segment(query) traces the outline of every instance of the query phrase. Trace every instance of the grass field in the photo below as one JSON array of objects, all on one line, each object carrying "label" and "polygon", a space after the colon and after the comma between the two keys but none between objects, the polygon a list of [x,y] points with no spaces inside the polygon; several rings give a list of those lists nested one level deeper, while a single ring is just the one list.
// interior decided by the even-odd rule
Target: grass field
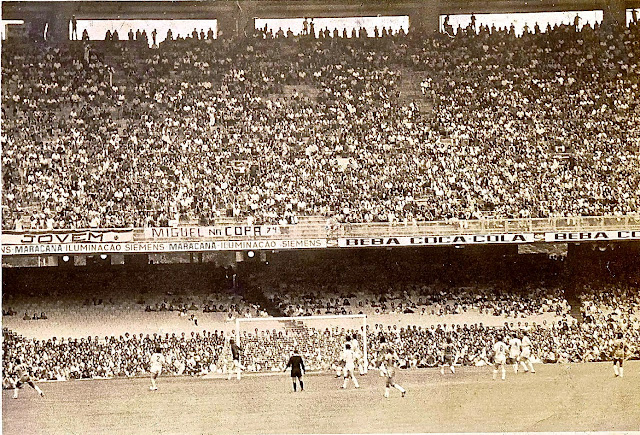
[{"label": "grass field", "polygon": [[374,372],[360,378],[361,389],[339,390],[341,381],[328,374],[306,376],[304,392],[293,393],[288,375],[246,376],[240,381],[181,377],[159,379],[159,391],[148,391],[148,379],[124,379],[45,383],[40,384],[46,396],[41,399],[29,386],[22,389],[18,400],[12,400],[10,391],[2,391],[3,434],[119,434],[294,433],[435,432],[575,431],[593,430],[640,431],[640,361],[627,361],[624,378],[614,378],[610,364],[600,363],[565,365],[539,365],[537,375],[508,372],[506,381],[492,381],[489,368],[461,368],[456,375],[442,375],[435,369],[401,371],[396,380],[409,391],[404,399],[396,389],[388,400],[383,397],[384,380]]}]

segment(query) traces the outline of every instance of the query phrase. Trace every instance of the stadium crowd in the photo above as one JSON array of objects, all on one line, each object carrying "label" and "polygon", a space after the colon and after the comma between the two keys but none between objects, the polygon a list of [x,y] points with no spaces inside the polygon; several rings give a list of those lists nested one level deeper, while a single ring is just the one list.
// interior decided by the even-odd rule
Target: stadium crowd
[{"label": "stadium crowd", "polygon": [[[382,335],[394,347],[401,359],[401,366],[405,368],[433,367],[440,361],[447,338],[452,338],[457,350],[457,362],[464,365],[482,365],[491,355],[491,346],[498,340],[528,334],[533,344],[533,353],[539,362],[550,363],[602,361],[611,359],[611,348],[616,332],[622,331],[631,347],[633,357],[640,357],[640,319],[635,308],[628,308],[637,315],[626,318],[610,318],[605,322],[585,322],[581,324],[570,318],[549,324],[536,324],[523,321],[507,322],[501,327],[488,327],[481,324],[414,326],[402,327],[379,324],[367,326],[368,360],[370,368],[374,368]],[[225,372],[229,368],[230,352],[228,339],[222,331],[207,331],[177,334],[129,335],[67,339],[53,337],[47,340],[26,339],[4,328],[3,333],[3,369],[10,374],[13,361],[18,358],[31,367],[35,378],[57,380],[144,375],[148,369],[148,359],[157,345],[162,346],[168,358],[168,373],[200,375]],[[239,333],[240,344],[243,349],[242,362],[248,371],[281,371],[292,351],[297,347],[305,359],[308,370],[332,370],[339,366],[339,357],[347,336],[357,337],[362,347],[362,330],[341,327],[317,328],[303,322],[289,321],[277,330],[244,330]]]},{"label": "stadium crowd", "polygon": [[185,315],[195,311],[200,311],[204,313],[226,313],[229,319],[240,317],[253,317],[264,316],[267,314],[258,304],[246,302],[241,296],[234,296],[227,293],[220,292],[210,293],[202,298],[202,303],[197,303],[194,296],[184,298],[180,296],[176,297],[163,297],[161,301],[154,303],[147,303],[145,306],[145,301],[139,300],[138,304],[144,307],[144,311],[149,312],[175,312]]},{"label": "stadium crowd", "polygon": [[[518,36],[509,29],[479,29],[429,36],[413,32],[382,38],[252,38],[232,41],[166,40],[157,50],[120,40],[58,47],[6,43],[2,48],[3,171],[3,229],[160,226],[179,219],[208,224],[223,216],[263,223],[294,224],[300,215],[324,215],[342,222],[401,222],[492,217],[532,217],[629,214],[640,211],[639,90],[640,26],[633,24],[616,34],[605,28],[561,26]],[[406,90],[413,87],[423,90],[417,97]]]},{"label": "stadium crowd", "polygon": [[3,331],[4,343],[3,348],[4,352],[3,367],[6,373],[10,373],[16,357],[33,368],[33,375],[39,379],[59,380],[114,377],[129,377],[143,375],[148,369],[148,360],[156,345],[162,342],[170,351],[167,356],[173,373],[194,375],[209,370],[224,346],[224,337],[221,331],[193,333],[189,337],[185,333],[160,336],[127,334],[117,337],[90,337],[78,339],[69,339],[53,337],[48,340],[27,340],[5,329]]},{"label": "stadium crowd", "polygon": [[603,287],[586,285],[581,295],[581,310],[584,321],[584,328],[602,327],[611,324],[617,324],[630,325],[640,320],[640,296],[636,288],[626,285],[621,285],[617,284]]},{"label": "stadium crowd", "polygon": [[270,289],[265,292],[269,299],[287,316],[305,316],[329,314],[343,315],[348,314],[415,314],[438,316],[466,313],[470,311],[496,316],[525,318],[535,314],[554,313],[559,316],[568,314],[570,308],[561,288],[527,288],[520,291],[509,290],[492,287],[465,287],[446,291],[435,286],[402,283],[388,284],[373,283],[360,289],[354,294],[354,289],[346,286],[340,292],[332,291],[329,285],[306,284],[288,287],[285,292]]}]

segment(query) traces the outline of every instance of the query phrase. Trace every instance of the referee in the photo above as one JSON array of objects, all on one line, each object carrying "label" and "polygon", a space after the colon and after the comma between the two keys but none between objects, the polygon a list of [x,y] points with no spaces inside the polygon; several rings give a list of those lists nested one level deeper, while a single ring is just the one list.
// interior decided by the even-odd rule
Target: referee
[{"label": "referee", "polygon": [[294,392],[297,390],[296,379],[297,378],[300,384],[300,390],[304,392],[304,386],[302,378],[305,370],[303,360],[299,353],[297,349],[295,349],[292,356],[291,356],[287,365],[283,371],[286,371],[291,366],[291,376],[293,384],[293,388]]}]

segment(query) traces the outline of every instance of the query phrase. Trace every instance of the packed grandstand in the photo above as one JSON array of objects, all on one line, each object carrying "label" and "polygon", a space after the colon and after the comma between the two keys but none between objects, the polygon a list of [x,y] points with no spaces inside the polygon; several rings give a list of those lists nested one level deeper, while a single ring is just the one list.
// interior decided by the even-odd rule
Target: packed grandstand
[{"label": "packed grandstand", "polygon": [[[496,264],[495,258],[483,259],[478,267],[459,259],[446,267],[450,272],[436,270],[434,259],[399,260],[396,266],[385,265],[385,259],[374,257],[361,264],[345,263],[336,270],[334,257],[306,269],[295,263],[288,274],[276,270],[244,270],[243,283],[236,288],[223,269],[205,265],[167,265],[139,271],[49,271],[46,284],[29,272],[8,270],[4,279],[3,311],[3,364],[8,368],[16,358],[29,363],[38,378],[56,380],[144,375],[148,369],[148,357],[158,345],[165,349],[173,375],[213,375],[226,373],[229,356],[229,338],[238,337],[243,350],[242,363],[249,372],[281,371],[293,349],[299,348],[310,372],[336,369],[344,340],[349,334],[363,340],[364,327],[342,319],[317,320],[309,316],[367,314],[366,330],[369,368],[374,368],[383,335],[397,352],[405,369],[432,367],[440,362],[445,341],[449,336],[455,340],[459,365],[483,365],[496,339],[526,332],[531,339],[535,360],[542,363],[568,363],[611,360],[614,335],[621,330],[630,344],[640,342],[640,303],[638,261],[629,252],[618,257],[589,249],[597,258],[584,261],[587,272],[572,283],[565,261],[516,255],[507,266]],[[239,330],[236,318],[255,320]],[[640,358],[640,348],[632,344],[630,358]],[[596,266],[601,255],[608,255],[608,265]],[[273,321],[274,316],[292,316],[292,320]],[[509,267],[519,272],[509,276]]]},{"label": "packed grandstand", "polygon": [[261,32],[251,39],[224,41],[193,38],[165,41],[156,49],[129,41],[105,41],[58,46],[6,43],[2,48],[3,170],[3,229],[100,228],[162,226],[174,221],[208,224],[227,216],[254,223],[293,224],[303,215],[326,216],[341,222],[404,222],[501,217],[596,216],[638,213],[640,140],[639,97],[640,25],[633,23],[614,36],[610,29],[562,25],[517,36],[511,29],[467,28],[455,34],[424,35],[412,32],[376,38],[306,37],[275,38]]},{"label": "packed grandstand", "polygon": [[[611,359],[611,347],[616,332],[621,329],[626,331],[626,339],[632,343],[640,342],[640,320],[638,313],[640,302],[636,288],[631,299],[623,304],[597,304],[588,297],[589,312],[598,312],[591,321],[579,324],[573,318],[565,316],[548,324],[546,320],[539,324],[527,321],[527,316],[505,322],[504,326],[485,326],[481,323],[421,326],[411,325],[401,327],[379,324],[371,325],[367,332],[370,356],[370,368],[374,368],[381,336],[394,345],[404,369],[432,367],[439,363],[446,338],[453,337],[459,345],[459,364],[464,365],[482,365],[490,352],[490,344],[499,338],[526,331],[533,342],[537,361],[547,363],[558,363],[604,361]],[[40,340],[24,338],[4,329],[4,367],[9,369],[16,358],[32,366],[36,378],[53,380],[144,375],[147,370],[148,355],[159,345],[167,349],[171,364],[171,373],[197,375],[221,373],[226,369],[225,334],[217,330],[186,333],[144,334],[126,334],[118,336],[76,338],[54,337]],[[281,371],[294,348],[300,347],[310,371],[335,369],[339,364],[339,355],[346,336],[358,336],[363,331],[334,327],[320,328],[299,326],[282,331],[268,331],[244,332],[241,336],[241,343],[245,351],[243,362],[249,371]],[[639,349],[635,348],[631,357],[640,357]]]},{"label": "packed grandstand", "polygon": [[[453,35],[394,34],[378,38],[327,36],[276,37],[260,32],[250,39],[222,41],[194,38],[165,41],[157,47],[113,40],[57,46],[11,43],[2,46],[2,103],[3,229],[166,227],[170,222],[209,225],[226,218],[258,224],[291,225],[303,216],[318,216],[342,223],[400,223],[491,218],[631,215],[640,212],[640,24],[633,23],[615,36],[608,28],[563,26],[517,35],[508,29],[466,28]],[[501,336],[528,332],[538,361],[551,363],[610,360],[614,334],[623,330],[629,343],[640,343],[640,298],[636,258],[629,259],[631,272],[604,279],[600,268],[593,281],[570,284],[561,260],[548,260],[548,280],[491,279],[454,283],[456,275],[468,272],[470,257],[450,266],[451,281],[401,277],[405,270],[384,271],[396,279],[377,277],[357,284],[327,279],[326,272],[302,279],[297,268],[290,275],[249,273],[241,277],[247,288],[241,289],[228,269],[179,269],[166,280],[158,268],[137,273],[92,270],[87,276],[66,271],[9,272],[3,287],[3,368],[10,373],[17,358],[32,368],[34,378],[56,380],[143,375],[155,346],[165,348],[174,374],[200,375],[223,372],[229,337],[238,333],[248,371],[282,370],[290,353],[298,346],[312,371],[333,369],[346,335],[366,336],[373,365],[383,336],[395,348],[405,369],[434,366],[448,337],[455,337],[460,364],[482,364],[491,344]],[[297,316],[367,314],[368,329],[286,323],[281,330],[233,331],[235,318],[268,318],[274,315]]]}]

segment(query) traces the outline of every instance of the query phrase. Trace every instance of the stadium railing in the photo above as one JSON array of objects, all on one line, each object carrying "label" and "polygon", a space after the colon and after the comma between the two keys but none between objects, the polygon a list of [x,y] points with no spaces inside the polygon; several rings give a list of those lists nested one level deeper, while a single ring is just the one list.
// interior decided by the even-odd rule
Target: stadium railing
[{"label": "stadium railing", "polygon": [[361,236],[365,237],[399,235],[397,236],[428,235],[483,234],[498,233],[526,233],[564,232],[604,231],[619,230],[631,231],[640,229],[640,215],[627,215],[611,217],[560,217],[516,219],[488,219],[439,221],[411,223],[397,222],[393,224],[387,223],[353,224],[341,224],[338,229],[338,234],[342,236]]},{"label": "stadium railing", "polygon": [[[298,224],[280,226],[277,233],[240,237],[219,235],[215,236],[150,237],[144,228],[133,228],[132,234],[134,242],[215,241],[246,239],[276,240],[317,239],[335,239],[347,237],[429,236],[501,234],[518,233],[574,232],[619,231],[640,231],[640,215],[626,215],[624,216],[568,217],[534,218],[524,219],[486,219],[419,222],[345,223],[333,223],[322,221],[316,217],[309,218],[301,217]],[[22,233],[35,234],[52,232],[50,230],[36,230],[24,229]],[[226,223],[222,226],[249,226],[245,221],[232,224]],[[97,230],[95,227],[85,229],[73,229],[73,231],[85,231]],[[176,225],[176,227],[196,227],[196,225]],[[99,230],[109,230],[107,227]],[[60,232],[65,230],[54,230]]]}]

